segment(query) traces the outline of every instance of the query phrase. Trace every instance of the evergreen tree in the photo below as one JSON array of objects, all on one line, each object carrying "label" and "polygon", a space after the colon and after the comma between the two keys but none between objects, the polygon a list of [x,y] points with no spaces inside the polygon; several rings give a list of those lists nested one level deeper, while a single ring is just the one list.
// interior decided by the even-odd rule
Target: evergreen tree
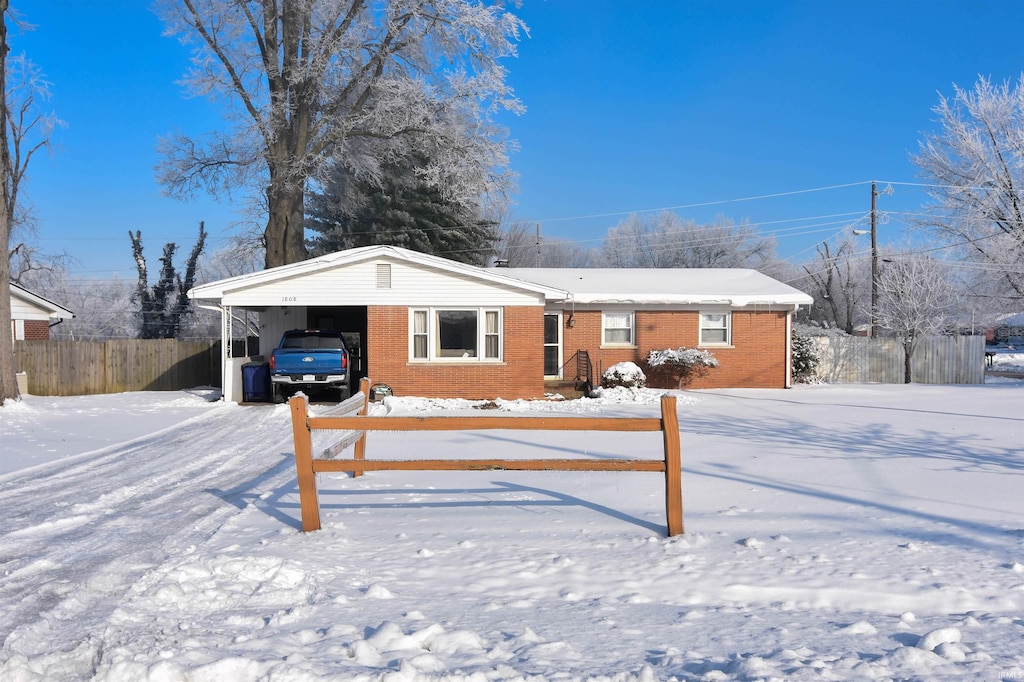
[{"label": "evergreen tree", "polygon": [[445,198],[439,190],[423,181],[416,170],[426,167],[427,160],[418,157],[405,157],[384,167],[380,178],[373,180],[356,177],[340,164],[336,164],[324,192],[311,195],[307,227],[318,234],[307,243],[311,254],[318,255],[355,247],[383,244],[402,247],[476,265],[484,265],[493,252],[498,235],[494,222],[483,220],[472,209]]}]

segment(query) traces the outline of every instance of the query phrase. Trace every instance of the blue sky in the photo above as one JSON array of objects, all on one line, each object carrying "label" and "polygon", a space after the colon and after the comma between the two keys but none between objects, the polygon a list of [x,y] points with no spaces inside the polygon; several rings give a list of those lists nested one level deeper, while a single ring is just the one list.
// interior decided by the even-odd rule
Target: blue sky
[{"label": "blue sky", "polygon": [[[915,183],[916,171],[908,157],[933,122],[939,91],[950,96],[953,83],[970,88],[981,74],[998,81],[1018,79],[1024,67],[1024,51],[1017,37],[1024,26],[1024,3],[1009,0],[889,2],[831,0],[792,2],[697,2],[582,0],[525,0],[519,13],[531,28],[517,59],[509,61],[510,79],[528,112],[505,120],[520,147],[511,164],[520,177],[513,217],[540,223],[543,234],[598,246],[607,229],[631,213],[675,206],[681,216],[704,222],[719,214],[756,223],[777,236],[780,256],[801,260],[813,255],[815,244],[836,234],[869,211],[871,179],[894,183],[894,194],[879,197],[879,209],[890,214],[879,230],[881,242],[901,240],[907,217],[927,200]],[[232,206],[202,198],[187,204],[164,197],[154,179],[157,137],[179,129],[197,134],[217,127],[218,109],[203,100],[186,98],[176,82],[187,68],[188,50],[161,34],[162,26],[142,0],[14,0],[14,5],[37,30],[12,37],[13,52],[26,52],[52,81],[51,107],[68,125],[55,135],[56,153],[33,162],[27,191],[38,218],[38,242],[45,252],[66,250],[80,261],[73,270],[83,278],[135,277],[127,231],[141,230],[152,270],[164,242],[176,241],[186,253],[203,219],[215,249],[240,230]]]}]

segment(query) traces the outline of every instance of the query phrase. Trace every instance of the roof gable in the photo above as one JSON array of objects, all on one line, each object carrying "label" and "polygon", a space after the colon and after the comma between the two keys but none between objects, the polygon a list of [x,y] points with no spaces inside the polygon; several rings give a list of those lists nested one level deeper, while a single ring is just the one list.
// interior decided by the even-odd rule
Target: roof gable
[{"label": "roof gable", "polygon": [[445,273],[461,278],[478,281],[544,296],[545,298],[564,297],[567,293],[543,284],[521,280],[493,268],[486,269],[394,246],[380,245],[356,248],[325,255],[297,263],[217,281],[195,287],[187,293],[193,300],[219,301],[227,296],[248,290],[254,290],[283,282],[305,278],[329,271],[358,265],[374,259],[406,264],[411,267]]},{"label": "roof gable", "polygon": [[11,281],[10,286],[11,297],[19,299],[24,304],[43,312],[51,318],[62,319],[71,319],[75,317],[74,313],[59,305],[12,282]]}]

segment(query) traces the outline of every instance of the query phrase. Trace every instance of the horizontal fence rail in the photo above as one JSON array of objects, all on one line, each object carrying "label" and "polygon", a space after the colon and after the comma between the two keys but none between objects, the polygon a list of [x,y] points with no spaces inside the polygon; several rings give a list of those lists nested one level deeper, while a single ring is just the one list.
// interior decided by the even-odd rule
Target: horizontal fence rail
[{"label": "horizontal fence rail", "polygon": [[[667,534],[672,536],[684,533],[681,485],[680,445],[675,396],[662,396],[660,418],[499,417],[367,417],[369,379],[363,379],[358,393],[330,413],[319,416],[309,416],[306,396],[293,396],[290,401],[303,532],[321,529],[316,479],[317,472],[350,472],[357,477],[366,471],[422,470],[511,471],[605,471],[656,472],[665,474]],[[463,459],[365,460],[366,433],[370,431],[393,431],[398,432],[496,430],[663,432],[663,460],[607,459]],[[321,458],[314,458],[312,452],[312,430],[334,430],[346,432],[346,436],[325,450]],[[343,448],[342,443],[356,445],[353,459],[335,459]]]}]

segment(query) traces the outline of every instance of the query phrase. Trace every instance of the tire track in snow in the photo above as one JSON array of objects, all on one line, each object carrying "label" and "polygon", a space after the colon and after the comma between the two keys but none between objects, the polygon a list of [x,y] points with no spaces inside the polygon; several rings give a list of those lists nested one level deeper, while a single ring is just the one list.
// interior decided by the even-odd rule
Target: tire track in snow
[{"label": "tire track in snow", "polygon": [[0,607],[0,660],[50,650],[56,640],[69,650],[91,640],[134,583],[149,571],[193,545],[201,543],[240,508],[218,491],[255,490],[250,486],[278,487],[294,476],[289,412],[286,407],[247,408],[227,404],[163,431],[98,452],[95,458],[79,457],[6,477],[0,485]]}]

